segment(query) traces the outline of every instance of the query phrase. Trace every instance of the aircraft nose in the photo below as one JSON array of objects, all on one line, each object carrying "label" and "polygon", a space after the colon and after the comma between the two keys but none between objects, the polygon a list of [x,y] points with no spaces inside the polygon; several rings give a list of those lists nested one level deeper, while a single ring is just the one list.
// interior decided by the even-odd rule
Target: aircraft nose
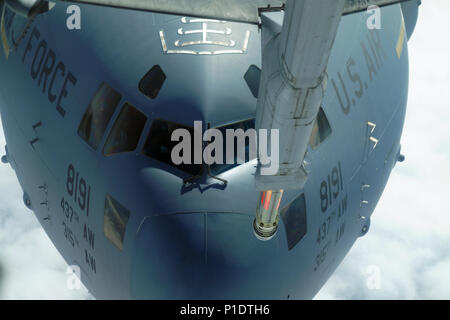
[{"label": "aircraft nose", "polygon": [[252,224],[254,217],[250,215],[227,213],[196,213],[194,214],[175,214],[148,218],[142,223],[137,235],[132,261],[131,274],[131,294],[133,299],[280,299],[281,278],[279,255],[279,236],[267,242],[258,241],[253,234]]}]

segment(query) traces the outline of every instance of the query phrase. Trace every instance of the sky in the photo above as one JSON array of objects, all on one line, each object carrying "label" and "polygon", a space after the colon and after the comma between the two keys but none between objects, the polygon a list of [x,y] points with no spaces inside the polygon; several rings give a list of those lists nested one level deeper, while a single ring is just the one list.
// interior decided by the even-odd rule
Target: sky
[{"label": "sky", "polygon": [[359,239],[330,279],[316,296],[317,299],[450,299],[450,209],[447,201],[450,195],[450,83],[450,2],[446,0],[424,0],[419,13],[419,18],[415,31],[409,43],[410,71],[410,84],[406,120],[402,138],[402,153],[406,158],[405,162],[396,164],[383,194],[372,216],[370,231],[365,237]]},{"label": "sky", "polygon": [[[359,239],[333,275],[317,295],[315,299],[450,299],[450,208],[446,200],[450,198],[450,60],[450,2],[446,0],[424,0],[420,10],[419,19],[415,32],[409,43],[410,67],[410,86],[408,107],[402,141],[402,152],[406,157],[406,162],[396,164],[383,195],[372,217],[370,230],[366,236]],[[67,285],[67,265],[43,230],[32,212],[25,208],[22,199],[22,193],[13,169],[0,163],[0,299],[91,299],[92,297],[83,286],[78,290],[68,290]],[[2,129],[0,127],[0,154],[3,154],[5,142]]]}]

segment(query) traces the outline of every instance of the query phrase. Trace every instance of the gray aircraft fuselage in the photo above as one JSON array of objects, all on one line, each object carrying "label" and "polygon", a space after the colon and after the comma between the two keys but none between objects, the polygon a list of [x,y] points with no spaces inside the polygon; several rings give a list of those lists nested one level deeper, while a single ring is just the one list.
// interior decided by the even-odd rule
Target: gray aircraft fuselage
[{"label": "gray aircraft fuselage", "polygon": [[[371,216],[400,154],[400,140],[405,116],[408,88],[408,58],[407,41],[411,31],[410,23],[400,5],[382,8],[381,29],[368,30],[366,12],[343,17],[328,65],[328,88],[322,107],[331,128],[331,134],[315,148],[309,148],[306,158],[309,178],[302,190],[286,190],[280,206],[281,210],[303,195],[305,207],[299,220],[280,223],[276,236],[265,243],[255,238],[252,225],[259,193],[254,187],[255,159],[218,175],[229,182],[225,185],[205,175],[192,183],[182,184],[190,174],[142,154],[153,120],[162,119],[192,127],[195,119],[215,127],[254,118],[256,113],[256,100],[243,77],[251,64],[261,67],[261,33],[257,25],[208,21],[208,28],[230,28],[236,52],[220,52],[228,49],[213,44],[206,48],[181,48],[174,45],[180,28],[200,29],[203,23],[176,16],[86,5],[81,5],[82,30],[69,30],[66,26],[66,5],[58,4],[49,12],[28,21],[5,10],[0,53],[0,110],[7,146],[7,159],[15,171],[24,193],[25,205],[32,210],[53,243],[69,265],[79,266],[83,283],[97,299],[312,299],[341,262],[356,240],[368,231]],[[92,148],[78,134],[78,128],[91,100],[101,83],[106,83],[121,94],[121,100],[110,121],[98,148]],[[103,146],[125,102],[134,106],[148,118],[135,151],[105,156]],[[121,248],[105,236],[105,199],[109,194],[129,211]],[[138,90],[138,83],[153,65],[159,65],[167,77],[156,99],[149,99]],[[296,234],[297,241],[293,247],[288,247],[287,230]]]}]

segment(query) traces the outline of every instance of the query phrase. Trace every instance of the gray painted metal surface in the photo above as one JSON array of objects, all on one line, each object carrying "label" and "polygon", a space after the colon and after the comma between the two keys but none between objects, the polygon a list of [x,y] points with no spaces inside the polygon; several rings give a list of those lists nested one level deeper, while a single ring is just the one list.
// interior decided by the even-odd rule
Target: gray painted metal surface
[{"label": "gray painted metal surface", "polygon": [[261,190],[268,190],[296,188],[302,187],[306,181],[306,172],[302,167],[305,154],[314,123],[325,93],[327,80],[326,69],[330,54],[341,19],[344,1],[333,1],[307,2],[288,1],[285,20],[280,35],[264,46],[260,93],[257,106],[256,128],[269,130],[275,129],[279,130],[279,142],[280,157],[278,165],[280,169],[271,175],[263,175],[259,170],[256,178],[257,188]]},{"label": "gray painted metal surface", "polygon": [[[288,244],[288,234],[295,224],[282,222],[274,239],[264,243],[254,237],[252,227],[258,193],[255,187],[255,160],[223,172],[220,176],[228,181],[226,187],[205,175],[186,186],[182,182],[190,174],[144,155],[142,151],[154,120],[158,118],[191,126],[195,119],[214,127],[256,117],[256,100],[243,77],[251,64],[261,67],[261,35],[256,25],[227,22],[214,27],[230,27],[237,45],[242,45],[249,31],[247,50],[241,53],[198,55],[164,52],[161,40],[162,30],[169,46],[175,51],[179,27],[198,27],[195,23],[189,24],[180,16],[80,5],[83,15],[83,31],[73,32],[66,29],[66,6],[56,5],[51,11],[35,18],[22,41],[5,54],[3,40],[0,55],[0,110],[7,146],[7,162],[13,167],[23,190],[26,207],[32,210],[48,235],[68,264],[81,266],[81,281],[96,298],[149,298],[153,299],[202,298],[300,299],[313,297],[341,262],[358,237],[366,233],[370,225],[370,218],[398,158],[408,90],[408,46],[402,35],[402,12],[399,5],[383,9],[383,29],[376,31],[367,30],[365,13],[343,17],[328,64],[329,85],[322,106],[331,127],[331,135],[315,148],[308,147],[307,157],[309,178],[303,188],[286,191],[279,207],[288,209],[295,200],[304,196],[305,206],[301,238],[292,248]],[[78,127],[94,94],[103,81],[121,93],[122,99],[111,119],[98,149],[91,148],[78,134]],[[125,103],[132,104],[148,118],[135,151],[107,156],[103,156],[103,147]],[[105,236],[105,199],[110,195],[128,209],[129,214],[121,250]],[[138,90],[138,82],[153,65],[160,65],[167,78],[156,99],[150,100]],[[29,22],[9,12],[5,32],[8,42],[20,34]],[[199,49],[215,51],[223,48],[209,47]],[[76,192],[69,186],[83,186]],[[83,202],[89,193],[89,205]]]},{"label": "gray painted metal surface", "polygon": [[[216,19],[258,24],[259,22],[259,9],[280,8],[286,3],[286,0],[221,0],[217,1],[203,0],[55,0],[57,1],[90,4],[147,11],[165,13],[169,13],[179,15],[195,16]],[[350,14],[365,10],[371,5],[385,6],[405,1],[407,0],[346,0],[343,14]],[[20,0],[23,1],[34,1],[32,0]]]}]

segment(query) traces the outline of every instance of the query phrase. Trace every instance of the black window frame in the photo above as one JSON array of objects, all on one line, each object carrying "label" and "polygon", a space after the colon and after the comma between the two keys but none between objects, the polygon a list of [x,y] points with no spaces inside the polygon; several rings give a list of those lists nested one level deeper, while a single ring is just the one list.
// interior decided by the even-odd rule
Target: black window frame
[{"label": "black window frame", "polygon": [[[301,241],[307,233],[307,207],[306,198],[304,192],[280,210],[280,215],[285,226],[287,243],[289,251],[296,247]],[[300,212],[295,213],[289,212],[290,209],[294,210],[296,208],[292,205],[301,205]]]},{"label": "black window frame", "polygon": [[154,65],[141,79],[138,85],[139,91],[147,97],[153,100],[157,98],[164,84],[167,79],[167,77],[160,65]]},{"label": "black window frame", "polygon": [[[333,130],[326,114],[322,107],[320,107],[316,118],[313,125],[314,125],[309,142],[310,147],[314,150],[316,149],[329,139],[329,137],[333,134]],[[313,142],[315,126],[317,126],[317,136],[318,140],[316,144],[314,140]]]},{"label": "black window frame", "polygon": [[131,211],[109,194],[105,195],[105,201],[103,221],[103,232],[106,238],[117,248],[121,251],[123,251],[124,243],[127,227],[128,222],[131,215]]},{"label": "black window frame", "polygon": [[[107,82],[102,82],[98,87],[95,93],[91,99],[87,108],[78,126],[77,133],[80,138],[88,145],[94,150],[98,150],[104,138],[113,117],[119,107],[123,97],[121,93],[113,88]],[[95,124],[93,122],[94,112],[100,108],[94,104],[96,99],[102,99],[100,95],[101,91],[104,88],[111,91],[108,92],[112,93],[116,96],[111,98],[112,102],[109,106],[103,107],[102,108],[107,110],[107,114],[103,121],[103,127],[98,131],[99,135],[96,140],[92,141],[91,138],[93,133],[92,132]],[[102,100],[102,104],[106,104],[104,100]]]},{"label": "black window frame", "polygon": [[[128,153],[133,152],[137,150],[139,146],[139,142],[141,141],[143,133],[144,133],[146,125],[148,121],[148,118],[146,114],[129,102],[125,102],[122,106],[119,113],[116,118],[109,132],[103,147],[102,152],[105,157],[109,157],[114,155]],[[109,147],[109,142],[111,138],[112,140],[112,135],[115,134],[116,126],[123,124],[117,122],[122,120],[122,115],[126,110],[127,108],[131,108],[141,114],[145,119],[141,125],[141,127],[139,131],[138,138],[135,142],[134,148],[115,152],[107,152],[107,148]]]}]

